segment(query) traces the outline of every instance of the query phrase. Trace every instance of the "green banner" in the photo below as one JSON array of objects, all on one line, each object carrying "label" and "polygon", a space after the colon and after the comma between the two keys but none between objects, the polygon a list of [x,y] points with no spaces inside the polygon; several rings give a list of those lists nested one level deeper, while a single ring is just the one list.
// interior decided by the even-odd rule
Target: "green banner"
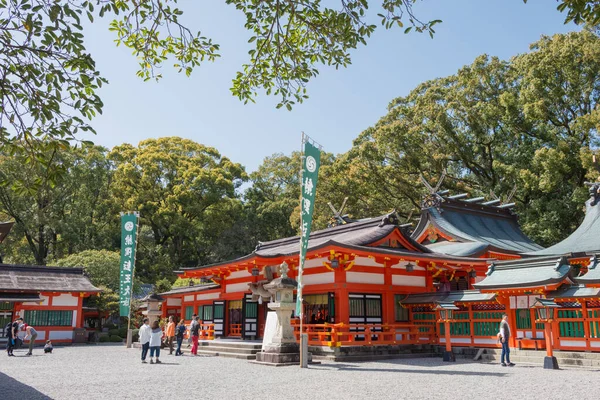
[{"label": "green banner", "polygon": [[312,222],[318,174],[320,163],[320,149],[309,142],[305,140],[304,147],[302,178],[301,192],[302,190],[301,207],[301,227],[300,252],[299,256],[300,258],[298,278],[297,300],[296,305],[296,315],[300,316],[302,309],[302,276],[308,245]]},{"label": "green banner", "polygon": [[120,316],[130,317],[130,307],[133,282],[133,277],[135,262],[136,243],[137,239],[138,217],[138,213],[129,213],[121,215],[121,234],[122,232],[121,249],[120,278]]}]

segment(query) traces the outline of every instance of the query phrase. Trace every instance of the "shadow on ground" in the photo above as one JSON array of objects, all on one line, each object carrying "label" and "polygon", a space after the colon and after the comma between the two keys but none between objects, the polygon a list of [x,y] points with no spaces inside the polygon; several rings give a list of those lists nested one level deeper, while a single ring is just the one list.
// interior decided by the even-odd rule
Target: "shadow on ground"
[{"label": "shadow on ground", "polygon": [[2,394],[0,396],[4,400],[31,400],[52,399],[30,386],[26,385],[11,377],[5,374],[0,372],[0,386]]}]

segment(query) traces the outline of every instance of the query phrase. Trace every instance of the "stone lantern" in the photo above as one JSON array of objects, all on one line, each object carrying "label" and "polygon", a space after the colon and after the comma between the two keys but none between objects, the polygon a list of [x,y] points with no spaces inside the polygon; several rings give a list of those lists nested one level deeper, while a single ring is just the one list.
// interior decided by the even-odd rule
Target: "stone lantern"
[{"label": "stone lantern", "polygon": [[142,299],[142,307],[146,309],[145,311],[142,311],[142,314],[149,319],[150,327],[154,321],[158,320],[162,313],[160,309],[160,305],[164,302],[164,298],[157,294],[150,294]]},{"label": "stone lantern", "polygon": [[256,362],[272,365],[298,365],[300,361],[300,349],[295,337],[293,328],[291,324],[291,316],[295,308],[295,304],[293,296],[293,292],[297,287],[297,281],[287,276],[288,266],[285,262],[280,265],[281,276],[264,285],[263,288],[271,294],[271,300],[268,306],[271,311],[268,312],[263,339],[262,351],[257,354]]}]

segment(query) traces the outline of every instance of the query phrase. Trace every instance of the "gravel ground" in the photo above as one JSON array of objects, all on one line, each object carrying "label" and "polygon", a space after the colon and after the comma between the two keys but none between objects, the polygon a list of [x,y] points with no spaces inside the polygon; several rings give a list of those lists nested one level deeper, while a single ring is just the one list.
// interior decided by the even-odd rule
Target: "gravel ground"
[{"label": "gravel ground", "polygon": [[597,398],[596,386],[600,371],[588,370],[565,370],[553,371],[531,366],[502,367],[498,365],[459,360],[455,363],[444,363],[439,359],[409,359],[356,363],[325,363],[303,370],[297,367],[268,367],[249,363],[243,360],[215,357],[161,356],[162,365],[140,364],[139,350],[110,345],[57,347],[54,354],[44,355],[41,349],[34,350],[34,356],[26,358],[24,349],[16,352],[17,357],[0,356],[0,400],[69,399],[104,399],[189,398],[208,399],[298,399],[322,398],[327,400],[348,399],[501,399],[507,398],[546,399],[574,398],[579,400]]}]

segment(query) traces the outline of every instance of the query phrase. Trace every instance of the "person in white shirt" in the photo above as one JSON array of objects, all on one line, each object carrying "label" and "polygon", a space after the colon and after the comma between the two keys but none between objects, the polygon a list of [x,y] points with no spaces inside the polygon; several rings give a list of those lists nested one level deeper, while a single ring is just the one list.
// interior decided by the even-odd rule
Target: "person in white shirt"
[{"label": "person in white shirt", "polygon": [[150,342],[150,364],[153,364],[153,358],[156,353],[155,362],[157,364],[162,363],[159,359],[160,353],[160,349],[163,333],[163,332],[159,325],[159,321],[154,321],[152,325],[151,335]]},{"label": "person in white shirt", "polygon": [[150,347],[151,331],[148,318],[144,318],[142,327],[139,330],[139,341],[142,346],[142,352],[141,357],[142,363],[146,363],[146,358],[148,351]]}]

